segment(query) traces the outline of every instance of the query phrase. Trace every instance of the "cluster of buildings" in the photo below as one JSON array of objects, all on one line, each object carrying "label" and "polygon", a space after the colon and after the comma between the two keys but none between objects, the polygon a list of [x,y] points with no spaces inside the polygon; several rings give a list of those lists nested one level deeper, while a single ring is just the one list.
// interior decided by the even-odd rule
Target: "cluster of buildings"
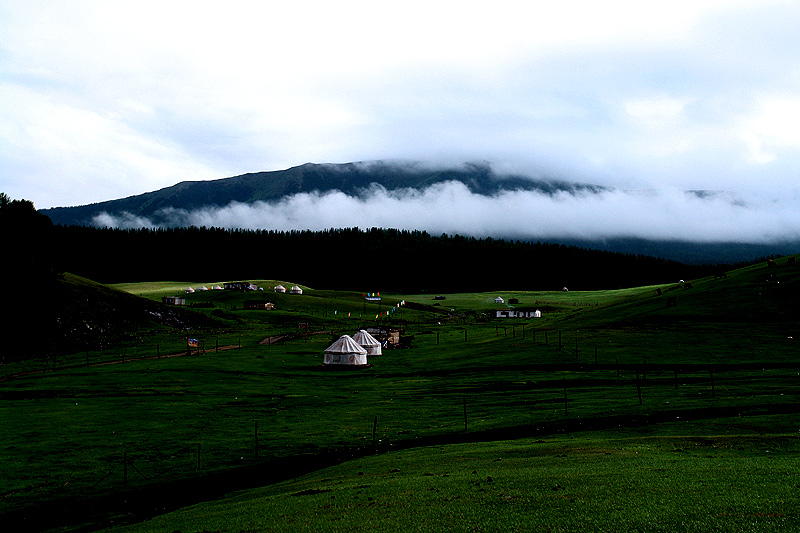
[{"label": "cluster of buildings", "polygon": [[347,335],[343,335],[327,348],[324,351],[324,357],[323,364],[327,366],[368,367],[368,356],[372,356],[381,355],[382,344],[376,339],[367,330],[359,330],[355,335],[351,336]]},{"label": "cluster of buildings", "polygon": [[[256,284],[248,281],[239,281],[235,282],[227,282],[222,285],[213,285],[210,289],[204,285],[196,288],[192,287],[187,287],[184,291],[185,294],[191,294],[198,292],[213,290],[240,291],[264,291],[264,287],[260,287]],[[303,294],[303,289],[297,285],[292,286],[288,291],[283,285],[279,284],[271,288],[274,293]],[[162,298],[162,303],[169,305],[183,306],[187,304],[185,297],[179,296],[166,296]],[[245,307],[255,309],[260,307]]]}]

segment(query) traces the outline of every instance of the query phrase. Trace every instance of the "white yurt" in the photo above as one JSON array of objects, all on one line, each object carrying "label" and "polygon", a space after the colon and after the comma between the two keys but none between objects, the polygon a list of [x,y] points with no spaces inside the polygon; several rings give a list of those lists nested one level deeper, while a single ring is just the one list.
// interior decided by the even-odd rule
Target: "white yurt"
[{"label": "white yurt", "polygon": [[495,303],[501,303],[499,304],[505,303],[504,299],[500,296],[494,299]]},{"label": "white yurt", "polygon": [[195,291],[195,289],[191,287],[187,287],[184,292],[187,293],[194,293]]},{"label": "white yurt", "polygon": [[374,338],[371,334],[364,330],[360,330],[353,336],[353,340],[359,345],[366,350],[368,356],[381,355],[381,345],[379,341]]},{"label": "white yurt", "polygon": [[280,285],[276,285],[273,290],[277,293],[284,293],[286,292],[286,288],[283,286],[279,284]]},{"label": "white yurt", "polygon": [[362,366],[367,365],[367,351],[356,343],[349,335],[344,335],[324,350],[324,365],[339,365]]},{"label": "white yurt", "polygon": [[292,286],[289,292],[291,293],[289,294],[303,294],[303,292],[302,288],[296,285],[294,286]]}]

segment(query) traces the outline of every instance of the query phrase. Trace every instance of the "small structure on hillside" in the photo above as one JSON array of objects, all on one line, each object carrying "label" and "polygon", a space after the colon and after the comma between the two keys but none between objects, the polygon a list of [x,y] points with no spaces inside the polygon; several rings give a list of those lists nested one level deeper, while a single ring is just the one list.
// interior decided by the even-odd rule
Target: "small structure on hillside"
[{"label": "small structure on hillside", "polygon": [[500,304],[506,303],[505,302],[505,300],[500,296],[499,296],[495,298],[494,302]]},{"label": "small structure on hillside", "polygon": [[371,335],[371,334],[364,330],[360,330],[353,336],[353,340],[359,345],[366,350],[368,356],[372,356],[381,355],[381,343]]},{"label": "small structure on hillside", "polygon": [[218,285],[216,285],[212,287],[212,290],[224,290],[222,286]]},{"label": "small structure on hillside", "polygon": [[272,310],[276,307],[272,302],[268,302],[263,300],[245,300],[242,307],[246,310]]},{"label": "small structure on hillside", "polygon": [[186,298],[179,296],[163,296],[162,299],[162,303],[167,305],[186,306]]},{"label": "small structure on hillside", "polygon": [[224,283],[224,290],[239,290],[243,291],[252,290],[257,290],[257,285],[252,283],[248,281],[239,281],[237,282],[228,282]]},{"label": "small structure on hillside", "polygon": [[358,344],[357,344],[349,335],[344,335],[324,350],[324,365],[329,366],[352,367],[363,367],[368,366],[367,359],[367,351]]},{"label": "small structure on hillside", "polygon": [[398,328],[385,326],[371,326],[364,329],[380,343],[383,348],[394,348],[403,347],[403,340],[407,340],[407,338],[403,337],[404,331]]},{"label": "small structure on hillside", "polygon": [[496,310],[496,318],[541,318],[542,314],[540,310],[525,310],[510,309],[506,310]]},{"label": "small structure on hillside", "polygon": [[276,285],[273,289],[274,292],[279,293],[284,293],[286,292],[286,288],[282,285],[278,284],[280,285]]},{"label": "small structure on hillside", "polygon": [[292,286],[289,292],[291,294],[303,294],[303,292],[302,288],[296,285],[294,286]]},{"label": "small structure on hillside", "polygon": [[209,290],[206,286],[202,286],[198,288],[197,291],[207,291]]},{"label": "small structure on hillside", "polygon": [[185,293],[190,294],[195,292],[195,289],[191,287],[189,287],[184,290]]}]

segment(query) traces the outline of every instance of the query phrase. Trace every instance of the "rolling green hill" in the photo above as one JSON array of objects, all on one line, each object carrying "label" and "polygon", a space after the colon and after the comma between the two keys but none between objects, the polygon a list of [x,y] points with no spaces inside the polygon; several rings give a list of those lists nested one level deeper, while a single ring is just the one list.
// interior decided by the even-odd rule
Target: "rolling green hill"
[{"label": "rolling green hill", "polygon": [[[797,519],[796,468],[800,419],[796,333],[800,270],[789,257],[728,272],[726,277],[605,291],[517,291],[501,285],[493,292],[449,294],[441,301],[428,294],[383,293],[381,302],[365,301],[361,292],[306,289],[301,296],[270,292],[276,280],[256,280],[265,292],[204,291],[186,295],[187,303],[220,325],[213,330],[193,330],[201,345],[188,355],[185,331],[153,330],[150,335],[129,338],[120,348],[64,354],[57,366],[14,363],[0,366],[0,421],[5,431],[0,446],[0,520],[28,530],[92,530],[154,518],[171,510],[187,509],[132,528],[136,531],[301,531],[371,529],[436,531],[465,529],[583,531],[790,531]],[[336,373],[322,367],[322,352],[336,336],[377,322],[402,328],[412,347],[370,358],[370,368]],[[155,301],[183,286],[214,283],[214,279],[115,286]],[[545,309],[541,319],[496,319],[496,310]],[[244,310],[243,303],[252,298],[274,302],[275,311]],[[519,303],[494,304],[497,295]]]}]

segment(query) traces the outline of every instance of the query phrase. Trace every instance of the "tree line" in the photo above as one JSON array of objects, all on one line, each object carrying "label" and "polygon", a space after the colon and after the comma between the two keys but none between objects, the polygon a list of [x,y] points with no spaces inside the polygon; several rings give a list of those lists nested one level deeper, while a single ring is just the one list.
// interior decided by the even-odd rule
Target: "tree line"
[{"label": "tree line", "polygon": [[119,229],[78,226],[53,226],[57,268],[105,283],[165,280],[200,282],[246,279],[281,279],[317,288],[417,292],[462,292],[496,290],[557,290],[567,287],[572,290],[610,289],[674,281],[710,274],[710,267],[692,266],[647,256],[599,251],[553,243],[514,241],[453,235],[431,235],[427,232],[377,228],[345,228],[311,231],[248,230],[199,227],[153,229]]}]

